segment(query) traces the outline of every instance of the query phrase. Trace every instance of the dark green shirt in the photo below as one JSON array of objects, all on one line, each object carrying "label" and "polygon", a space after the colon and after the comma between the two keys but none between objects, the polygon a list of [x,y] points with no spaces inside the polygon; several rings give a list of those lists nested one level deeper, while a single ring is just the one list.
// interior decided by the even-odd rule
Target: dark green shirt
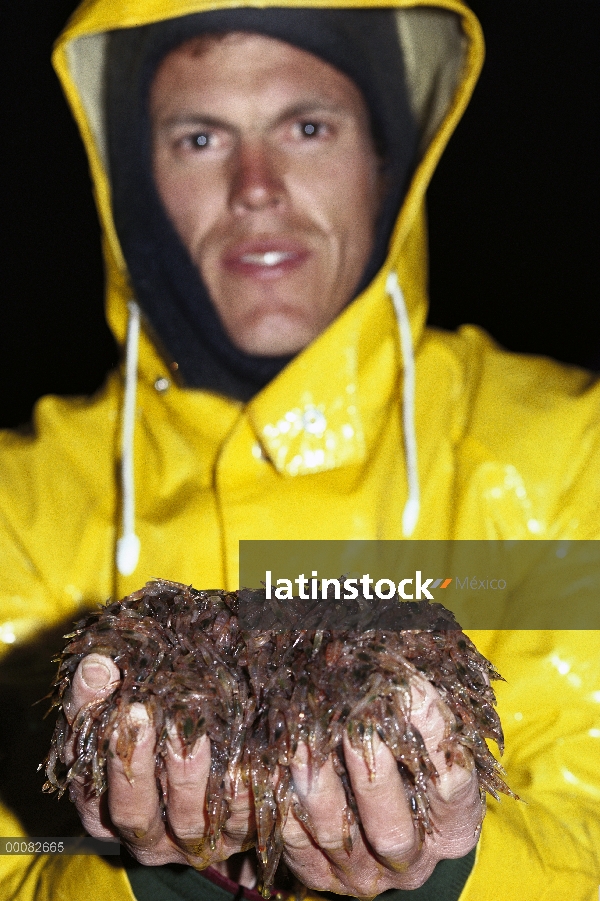
[{"label": "dark green shirt", "polygon": [[[235,901],[256,901],[260,896],[255,892],[241,887],[236,891],[230,891],[228,886],[236,886],[227,880],[216,877],[219,883],[187,866],[171,865],[156,867],[147,867],[131,862],[128,866],[127,873],[137,901]],[[459,860],[443,860],[439,862],[431,876],[422,887],[414,890],[390,890],[380,895],[381,901],[457,901],[473,868],[475,857],[475,849]],[[341,901],[345,896],[321,893],[329,901]]]}]

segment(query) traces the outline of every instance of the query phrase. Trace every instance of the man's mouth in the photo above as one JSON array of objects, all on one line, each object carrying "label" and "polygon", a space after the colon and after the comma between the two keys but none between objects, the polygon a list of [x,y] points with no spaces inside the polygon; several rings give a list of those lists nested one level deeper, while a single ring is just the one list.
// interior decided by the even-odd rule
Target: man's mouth
[{"label": "man's mouth", "polygon": [[268,239],[243,242],[231,248],[226,254],[223,261],[225,268],[234,273],[251,278],[266,279],[276,279],[283,276],[301,266],[309,256],[309,250],[302,244],[293,240],[279,239]]},{"label": "man's mouth", "polygon": [[243,254],[240,258],[242,262],[271,267],[275,266],[287,260],[293,259],[295,255],[292,251],[268,251],[264,253],[249,253]]}]

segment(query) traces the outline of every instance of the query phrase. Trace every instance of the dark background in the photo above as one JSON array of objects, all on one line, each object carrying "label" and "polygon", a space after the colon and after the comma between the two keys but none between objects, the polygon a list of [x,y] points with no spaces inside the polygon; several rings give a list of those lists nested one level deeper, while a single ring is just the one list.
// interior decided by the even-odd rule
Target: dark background
[{"label": "dark background", "polygon": [[[464,321],[480,324],[511,350],[548,354],[563,361],[600,368],[600,310],[598,286],[598,40],[600,36],[600,4],[595,0],[560,2],[532,0],[473,0],[472,5],[482,20],[489,50],[486,65],[472,104],[444,156],[429,193],[431,244],[431,322],[451,329]],[[76,4],[74,0],[24,0],[3,4],[0,19],[4,137],[2,148],[2,283],[0,427],[27,422],[35,399],[45,393],[89,393],[96,389],[118,356],[103,316],[103,276],[98,227],[83,149],[49,62],[51,44]]]}]

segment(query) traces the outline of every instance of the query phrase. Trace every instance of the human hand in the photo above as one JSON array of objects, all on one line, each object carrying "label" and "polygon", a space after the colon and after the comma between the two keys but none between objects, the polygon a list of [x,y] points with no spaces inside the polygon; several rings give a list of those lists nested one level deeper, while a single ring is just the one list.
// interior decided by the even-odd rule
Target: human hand
[{"label": "human hand", "polygon": [[348,739],[344,738],[345,761],[362,823],[350,827],[352,851],[345,851],[342,818],[346,804],[345,793],[330,757],[320,770],[310,766],[307,745],[300,746],[291,768],[296,792],[309,821],[304,826],[291,809],[284,831],[284,860],[299,880],[309,888],[369,898],[391,888],[414,889],[424,884],[440,859],[463,857],[477,844],[484,812],[471,753],[465,752],[466,767],[454,763],[450,768],[439,745],[446,734],[446,720],[440,708],[443,703],[438,693],[430,683],[423,679],[412,686],[412,724],[420,731],[438,775],[428,785],[433,834],[426,834],[422,844],[414,826],[407,798],[396,762],[388,748],[375,736],[375,772],[371,776],[361,753],[353,749]]},{"label": "human hand", "polygon": [[[107,791],[99,798],[87,791],[80,779],[70,782],[69,790],[85,829],[91,836],[101,839],[120,839],[139,862],[148,865],[172,863],[189,864],[199,868],[210,866],[252,846],[255,838],[254,806],[248,789],[240,785],[234,798],[234,786],[226,785],[225,796],[229,803],[230,814],[212,850],[207,837],[209,829],[206,798],[210,761],[210,741],[205,735],[184,758],[181,744],[176,736],[168,739],[162,788],[166,804],[166,818],[162,813],[156,781],[155,747],[156,736],[144,704],[134,704],[130,706],[127,726],[135,743],[128,775],[116,751],[119,735],[115,732],[112,736],[107,757]],[[68,723],[72,726],[79,711],[91,703],[105,699],[117,689],[120,679],[119,669],[110,658],[92,652],[78,667],[63,706]],[[65,745],[64,761],[69,767],[75,758],[72,735]]]},{"label": "human hand", "polygon": [[[413,687],[412,723],[420,730],[439,777],[428,788],[434,832],[420,844],[397,765],[388,749],[376,738],[374,779],[361,756],[345,739],[344,754],[363,825],[351,827],[352,850],[349,855],[344,848],[342,813],[346,804],[344,791],[330,758],[318,772],[311,768],[305,746],[301,746],[292,766],[295,790],[310,820],[310,832],[291,810],[284,830],[284,857],[291,870],[307,887],[369,897],[391,888],[415,888],[425,882],[440,859],[464,856],[476,843],[483,812],[474,767],[447,766],[443,753],[437,749],[447,727],[438,693],[426,680]],[[166,818],[162,814],[155,778],[155,734],[143,705],[135,703],[130,709],[130,728],[136,740],[128,779],[116,750],[118,735],[113,735],[107,766],[108,791],[100,798],[90,795],[79,780],[71,783],[70,791],[86,830],[95,838],[119,838],[142,864],[186,863],[200,868],[215,864],[253,845],[255,830],[252,798],[243,786],[234,799],[231,785],[227,788],[231,813],[212,851],[207,840],[208,826],[206,798],[211,746],[206,737],[184,758],[177,740],[169,741],[162,789],[166,802]],[[92,653],[79,665],[64,704],[65,714],[72,725],[80,708],[109,696],[119,685],[120,672],[111,659]],[[72,739],[66,744],[65,761],[69,766],[74,758]]]}]

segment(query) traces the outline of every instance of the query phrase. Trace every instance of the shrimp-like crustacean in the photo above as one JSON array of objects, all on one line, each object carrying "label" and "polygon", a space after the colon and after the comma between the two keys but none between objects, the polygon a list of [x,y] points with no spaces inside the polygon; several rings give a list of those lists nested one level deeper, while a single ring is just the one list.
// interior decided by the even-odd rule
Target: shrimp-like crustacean
[{"label": "shrimp-like crustacean", "polygon": [[[483,804],[486,794],[512,793],[503,780],[504,773],[485,742],[491,738],[503,752],[503,734],[490,681],[501,678],[441,604],[370,600],[361,596],[351,601],[267,600],[265,590],[204,591],[158,579],[123,600],[108,604],[77,624],[61,657],[51,703],[60,710],[46,766],[45,790],[63,792],[75,777],[98,796],[106,790],[106,758],[112,733],[118,729],[117,751],[127,773],[134,745],[128,709],[133,702],[144,703],[156,734],[157,784],[161,784],[168,735],[175,731],[189,752],[201,735],[210,737],[211,763],[207,796],[209,839],[213,846],[227,818],[226,780],[240,780],[252,789],[255,806],[256,844],[263,895],[268,898],[283,848],[283,827],[291,805],[302,822],[308,820],[291,779],[290,764],[300,742],[307,742],[314,766],[321,766],[330,755],[346,791],[347,805],[342,813],[344,834],[350,847],[350,826],[360,818],[344,762],[343,735],[362,753],[369,767],[374,767],[373,738],[377,734],[392,752],[403,780],[415,825],[421,837],[432,831],[427,789],[437,773],[421,735],[411,721],[411,685],[426,678],[439,693],[447,726],[441,748],[449,765],[475,765]],[[79,662],[91,651],[112,657],[121,672],[121,682],[111,695],[82,709],[74,724],[76,760],[68,770],[61,762],[69,730],[61,705]]]}]

